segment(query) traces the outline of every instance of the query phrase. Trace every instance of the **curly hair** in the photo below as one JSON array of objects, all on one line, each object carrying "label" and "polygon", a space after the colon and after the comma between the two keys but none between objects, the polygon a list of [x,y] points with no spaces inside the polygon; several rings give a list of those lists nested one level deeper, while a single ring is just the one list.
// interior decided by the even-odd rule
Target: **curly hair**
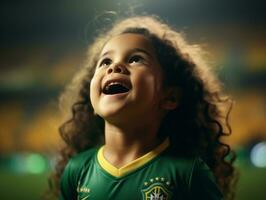
[{"label": "curly hair", "polygon": [[169,136],[171,143],[171,152],[176,155],[184,156],[188,156],[197,154],[204,160],[214,174],[217,184],[224,195],[225,199],[234,199],[234,188],[237,181],[237,174],[233,164],[236,157],[235,153],[231,150],[230,146],[222,142],[222,137],[230,135],[232,131],[229,122],[229,115],[233,104],[231,98],[222,92],[222,85],[216,77],[206,61],[203,51],[199,45],[190,45],[185,41],[183,36],[168,25],[162,22],[154,16],[139,16],[137,17],[132,17],[119,21],[108,31],[101,34],[90,47],[88,53],[88,59],[84,67],[75,75],[73,80],[60,97],[60,107],[65,113],[67,120],[60,126],[59,132],[66,145],[60,151],[61,157],[56,166],[55,172],[52,179],[54,184],[52,187],[55,192],[59,193],[59,182],[65,166],[69,159],[75,154],[104,143],[104,120],[98,116],[94,114],[93,108],[90,101],[90,82],[93,76],[98,57],[105,43],[113,37],[120,34],[129,33],[141,34],[149,40],[154,47],[160,64],[163,70],[164,82],[164,87],[175,87],[181,89],[182,95],[179,105],[176,109],[169,111],[162,121],[158,134],[162,136]]}]

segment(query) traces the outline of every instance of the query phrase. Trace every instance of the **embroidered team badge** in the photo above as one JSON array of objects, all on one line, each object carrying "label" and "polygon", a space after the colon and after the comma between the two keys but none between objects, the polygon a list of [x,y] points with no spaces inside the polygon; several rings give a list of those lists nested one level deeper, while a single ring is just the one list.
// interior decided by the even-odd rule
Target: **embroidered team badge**
[{"label": "embroidered team badge", "polygon": [[165,180],[166,179],[157,177],[155,179],[151,179],[148,181],[143,183],[147,187],[142,190],[142,194],[143,200],[170,200],[172,195],[172,192],[167,189],[170,185],[170,182]]}]

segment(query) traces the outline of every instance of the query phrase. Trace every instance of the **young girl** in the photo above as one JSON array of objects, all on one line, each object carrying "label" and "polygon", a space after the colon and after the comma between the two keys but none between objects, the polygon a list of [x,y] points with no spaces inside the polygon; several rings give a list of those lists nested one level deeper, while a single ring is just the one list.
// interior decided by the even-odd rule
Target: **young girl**
[{"label": "young girl", "polygon": [[232,152],[229,146],[221,142],[221,137],[231,133],[228,118],[231,108],[225,110],[229,97],[222,96],[220,84],[202,58],[202,52],[198,46],[187,44],[181,35],[167,25],[152,17],[132,17],[116,23],[112,29],[100,35],[89,50],[87,64],[74,78],[72,83],[66,90],[61,99],[61,105],[72,105],[72,112],[69,120],[62,124],[60,131],[62,137],[66,143],[66,147],[61,151],[62,159],[58,164],[56,177],[60,185],[60,199],[100,200],[105,199],[126,200],[159,200],[182,199],[233,199],[233,191],[232,187],[235,179],[235,170],[232,165],[235,156],[228,157]]}]

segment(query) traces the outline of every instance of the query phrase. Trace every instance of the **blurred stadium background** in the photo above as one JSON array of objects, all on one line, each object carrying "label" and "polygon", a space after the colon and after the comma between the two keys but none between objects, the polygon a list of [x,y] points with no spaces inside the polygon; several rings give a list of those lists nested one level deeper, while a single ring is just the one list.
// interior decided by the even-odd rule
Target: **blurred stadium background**
[{"label": "blurred stadium background", "polygon": [[27,0],[23,1],[0,1],[0,21],[1,25],[0,40],[0,178],[0,200],[27,199],[27,200],[40,199],[40,195],[48,187],[47,178],[54,165],[56,157],[55,153],[61,143],[57,130],[61,119],[57,104],[57,99],[65,84],[69,82],[74,72],[81,67],[86,57],[87,46],[101,27],[108,25],[113,18],[111,14],[104,14],[104,11],[115,11],[119,14],[127,14],[134,10],[134,14],[154,14],[159,16],[165,21],[185,33],[189,42],[203,44],[211,54],[218,74],[225,84],[225,88],[234,98],[235,102],[231,118],[233,133],[227,140],[239,155],[236,164],[240,171],[240,177],[236,196],[236,200],[261,200],[266,199],[266,93],[266,19],[265,4],[261,1],[255,0],[251,1],[229,0],[220,1],[202,0],[107,0],[80,0],[74,1],[68,0],[46,1]]}]

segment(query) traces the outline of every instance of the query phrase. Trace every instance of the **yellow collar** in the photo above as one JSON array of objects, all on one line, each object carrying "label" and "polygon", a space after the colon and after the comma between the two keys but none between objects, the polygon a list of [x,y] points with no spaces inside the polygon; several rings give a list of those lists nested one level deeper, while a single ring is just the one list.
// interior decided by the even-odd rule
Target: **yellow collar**
[{"label": "yellow collar", "polygon": [[133,171],[138,168],[142,166],[157,156],[162,152],[169,146],[170,142],[168,137],[167,139],[154,149],[153,150],[138,158],[132,161],[124,166],[120,168],[117,168],[108,162],[105,158],[103,154],[104,145],[99,150],[97,154],[97,158],[99,163],[102,168],[110,174],[116,177],[120,177]]}]

